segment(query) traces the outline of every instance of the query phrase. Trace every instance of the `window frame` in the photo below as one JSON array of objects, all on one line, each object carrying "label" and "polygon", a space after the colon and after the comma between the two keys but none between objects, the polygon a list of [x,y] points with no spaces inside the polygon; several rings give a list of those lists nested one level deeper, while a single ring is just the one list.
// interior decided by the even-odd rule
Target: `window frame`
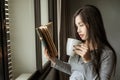
[{"label": "window frame", "polygon": [[[34,79],[38,79],[39,78],[41,80],[43,80],[46,76],[50,70],[51,69],[50,65],[50,61],[48,61],[43,67],[42,64],[42,46],[37,34],[36,30],[35,32],[35,37],[36,41],[35,39],[36,43],[36,72],[29,78],[30,80]],[[57,1],[55,0],[48,0],[48,11],[49,15],[48,13],[49,19],[48,17],[49,21],[49,22],[53,22],[53,40],[57,49],[58,49],[58,45],[57,32]],[[38,28],[41,24],[41,15],[40,4],[40,0],[34,0],[34,6],[35,20],[35,28]]]}]

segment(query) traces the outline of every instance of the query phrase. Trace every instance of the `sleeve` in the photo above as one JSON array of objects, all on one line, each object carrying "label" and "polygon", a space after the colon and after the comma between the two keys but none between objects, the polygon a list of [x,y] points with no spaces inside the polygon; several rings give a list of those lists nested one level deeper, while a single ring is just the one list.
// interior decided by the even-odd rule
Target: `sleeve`
[{"label": "sleeve", "polygon": [[68,74],[71,75],[71,68],[70,64],[57,59],[55,59],[55,64],[51,66],[54,67],[56,69]]},{"label": "sleeve", "polygon": [[85,71],[85,75],[87,79],[88,80],[110,80],[110,78],[111,78],[114,67],[115,60],[115,56],[112,51],[108,50],[110,51],[104,51],[104,52],[101,57],[99,69],[99,70],[98,74],[93,63],[92,62],[92,61],[85,64],[86,66],[85,65],[86,69]]},{"label": "sleeve", "polygon": [[99,72],[101,80],[110,80],[111,77],[114,69],[115,61],[115,56],[113,52],[112,51],[108,51],[106,52],[107,56],[106,54],[102,59],[100,70]]}]

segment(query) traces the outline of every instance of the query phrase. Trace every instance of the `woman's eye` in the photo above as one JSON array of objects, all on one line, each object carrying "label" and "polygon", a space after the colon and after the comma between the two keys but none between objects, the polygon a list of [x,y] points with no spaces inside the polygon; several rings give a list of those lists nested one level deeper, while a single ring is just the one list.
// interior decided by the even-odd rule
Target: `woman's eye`
[{"label": "woman's eye", "polygon": [[81,27],[85,26],[83,25],[85,24],[80,24]]}]

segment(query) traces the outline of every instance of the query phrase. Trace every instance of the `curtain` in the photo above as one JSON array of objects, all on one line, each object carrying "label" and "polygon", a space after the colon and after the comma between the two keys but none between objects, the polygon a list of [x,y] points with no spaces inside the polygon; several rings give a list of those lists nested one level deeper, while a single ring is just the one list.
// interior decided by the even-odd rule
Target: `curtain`
[{"label": "curtain", "polygon": [[[58,33],[58,37],[59,35],[58,39],[59,41],[58,42],[59,46],[58,44],[59,51],[58,49],[59,53],[59,59],[66,62],[67,60],[68,62],[68,56],[66,54],[66,43],[67,39],[69,36],[70,31],[69,22],[68,23],[69,19],[68,21],[69,17],[68,11],[69,13],[68,8],[69,10],[68,2],[70,1],[66,0],[58,0],[60,1],[58,5],[58,12],[57,10],[58,14],[58,22],[59,20],[58,25],[58,30],[59,28]],[[59,72],[59,80],[69,80],[69,76],[66,74],[60,71]]]}]

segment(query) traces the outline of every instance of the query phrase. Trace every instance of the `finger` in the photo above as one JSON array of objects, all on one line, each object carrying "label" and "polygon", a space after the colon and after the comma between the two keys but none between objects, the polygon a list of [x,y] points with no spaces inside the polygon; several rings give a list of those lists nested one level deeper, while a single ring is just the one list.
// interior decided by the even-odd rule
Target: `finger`
[{"label": "finger", "polygon": [[82,50],[83,49],[88,50],[88,47],[87,46],[81,45]]},{"label": "finger", "polygon": [[75,49],[74,49],[78,54],[80,52],[82,54],[86,54],[88,51],[89,50],[85,47],[80,46],[82,47],[79,46],[75,46]]},{"label": "finger", "polygon": [[80,45],[78,45],[74,47],[76,50],[82,50],[80,51],[85,50],[89,49],[85,47]]},{"label": "finger", "polygon": [[83,47],[81,48],[86,50],[88,50],[86,51],[90,50],[89,46],[83,44],[79,44],[79,46]]},{"label": "finger", "polygon": [[82,57],[83,55],[82,51],[78,50],[74,50],[74,52],[78,55]]},{"label": "finger", "polygon": [[87,47],[88,47],[88,45],[84,43],[78,45],[82,46]]},{"label": "finger", "polygon": [[47,47],[46,49],[45,47],[44,52],[47,56],[48,52]]},{"label": "finger", "polygon": [[81,54],[85,54],[87,51],[87,49],[83,49],[85,48],[79,46],[75,46],[75,49],[73,50],[77,50],[75,51],[79,53],[79,50]]},{"label": "finger", "polygon": [[82,53],[82,51],[76,49],[72,50],[77,54]]},{"label": "finger", "polygon": [[48,52],[48,49],[46,47],[44,51],[45,56],[49,59],[51,58]]},{"label": "finger", "polygon": [[78,50],[82,47],[80,45],[76,45],[75,44],[74,49],[78,49]]}]

